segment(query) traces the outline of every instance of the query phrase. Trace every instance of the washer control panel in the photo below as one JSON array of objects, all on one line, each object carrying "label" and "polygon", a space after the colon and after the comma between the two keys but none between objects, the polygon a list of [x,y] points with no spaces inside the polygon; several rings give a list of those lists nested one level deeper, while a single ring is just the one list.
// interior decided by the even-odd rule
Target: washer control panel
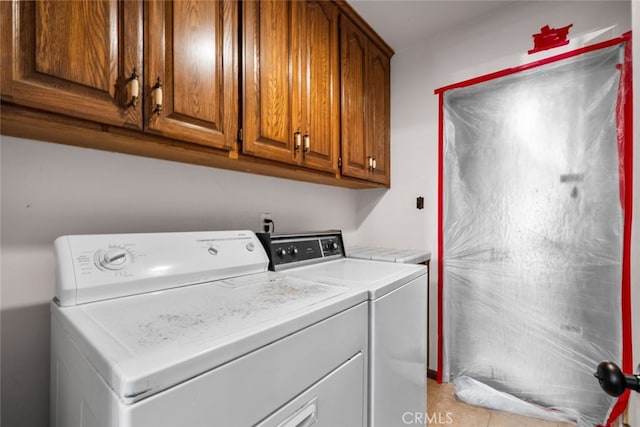
[{"label": "washer control panel", "polygon": [[241,230],[235,231],[93,235],[61,236],[54,244],[57,262],[56,301],[60,306],[73,305],[184,286],[266,271],[268,262],[267,255],[253,232]]},{"label": "washer control panel", "polygon": [[292,234],[281,234],[257,233],[259,239],[263,245],[269,258],[269,269],[275,271],[340,258],[345,256],[344,248],[341,231],[329,231],[327,232]]}]

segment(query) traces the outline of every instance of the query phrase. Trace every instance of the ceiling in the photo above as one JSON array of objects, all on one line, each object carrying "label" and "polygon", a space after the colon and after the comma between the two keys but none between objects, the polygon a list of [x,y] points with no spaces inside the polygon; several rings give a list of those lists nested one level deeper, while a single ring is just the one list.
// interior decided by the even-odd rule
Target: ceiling
[{"label": "ceiling", "polygon": [[349,0],[349,3],[374,29],[394,50],[398,51],[414,43],[459,24],[464,23],[491,12],[498,8],[509,6],[513,1],[497,0]]}]

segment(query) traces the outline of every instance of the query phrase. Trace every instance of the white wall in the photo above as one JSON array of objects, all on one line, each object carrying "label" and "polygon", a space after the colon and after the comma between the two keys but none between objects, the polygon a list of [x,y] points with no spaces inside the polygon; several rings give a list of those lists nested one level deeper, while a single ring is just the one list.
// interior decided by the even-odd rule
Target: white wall
[{"label": "white wall", "polygon": [[1,322],[2,426],[15,427],[42,427],[48,425],[49,367],[49,303],[54,294],[54,265],[52,243],[57,236],[67,234],[185,231],[227,229],[256,229],[260,212],[271,212],[276,224],[276,231],[294,231],[336,228],[345,230],[347,238],[356,230],[355,211],[357,191],[112,153],[1,136],[1,175]]},{"label": "white wall", "polygon": [[[502,9],[423,41],[396,53],[392,60],[392,130],[392,191],[369,190],[358,193],[358,243],[420,248],[432,250],[430,294],[430,369],[436,369],[437,329],[437,256],[438,108],[438,100],[434,93],[435,89],[470,78],[530,62],[587,44],[614,38],[631,29],[630,1],[566,1],[550,1],[536,2],[523,1],[504,5]],[[575,39],[569,46],[539,54],[527,55],[526,51],[533,47],[532,34],[537,33],[542,26],[560,27],[573,23],[569,37]],[[415,198],[418,194],[425,196],[425,209],[419,212],[415,207]]]},{"label": "white wall", "polygon": [[[634,368],[636,373],[640,370],[640,336],[640,228],[639,224],[640,212],[640,59],[640,44],[638,35],[640,35],[640,0],[632,0],[632,16],[634,40],[633,48],[634,68],[633,76],[634,84],[634,139],[635,143],[634,150],[634,176],[633,181],[634,191],[633,202],[635,223],[632,230],[632,263],[631,268],[633,321],[632,328],[633,334]],[[640,425],[640,393],[631,393],[629,412],[629,425],[634,426]]]}]

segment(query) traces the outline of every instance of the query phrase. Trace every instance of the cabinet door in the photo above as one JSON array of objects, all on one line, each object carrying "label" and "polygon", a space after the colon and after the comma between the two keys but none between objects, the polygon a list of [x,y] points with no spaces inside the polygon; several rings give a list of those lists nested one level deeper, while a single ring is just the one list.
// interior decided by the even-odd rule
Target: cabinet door
[{"label": "cabinet door", "polygon": [[370,180],[383,184],[388,185],[390,181],[389,170],[390,132],[390,59],[373,44],[369,42],[367,54],[367,64],[365,72],[367,93],[365,106],[366,118],[365,134],[373,164],[370,171]]},{"label": "cabinet door", "polygon": [[328,171],[337,171],[337,156],[340,134],[339,97],[338,12],[334,4],[324,1],[306,1],[297,3],[301,9],[298,31],[299,31],[302,63],[302,91],[301,98],[302,130],[307,140],[303,139],[303,153],[301,161],[305,166]]},{"label": "cabinet door", "polygon": [[[194,0],[190,1],[156,1],[146,2],[147,14],[145,33],[147,38],[145,90],[146,94],[145,120],[146,130],[181,140],[224,149],[232,149],[237,138],[238,122],[237,50],[238,30],[237,2],[233,0]],[[156,106],[157,96],[153,92],[157,83],[161,84],[162,100],[160,109]]]},{"label": "cabinet door", "polygon": [[300,111],[300,76],[299,39],[291,30],[293,22],[299,22],[299,8],[293,6],[291,1],[253,1],[243,2],[243,62],[244,66],[243,87],[243,138],[242,153],[284,162],[295,163],[300,150],[296,150],[294,133],[303,132]]},{"label": "cabinet door", "polygon": [[110,0],[37,0],[33,2],[17,1],[12,3],[2,2],[2,20],[3,32],[12,32],[11,46],[3,46],[2,89],[3,100],[18,104],[112,125],[142,128],[142,108],[140,104],[134,106],[127,95],[127,83],[135,68],[142,74],[142,2]]},{"label": "cabinet door", "polygon": [[370,175],[368,161],[370,156],[366,144],[366,134],[365,129],[367,125],[365,106],[366,89],[365,82],[365,69],[367,65],[366,52],[367,38],[348,18],[341,16],[341,102],[342,106],[341,119],[342,141],[342,160],[341,173],[346,176],[368,179]]},{"label": "cabinet door", "polygon": [[381,50],[358,28],[347,18],[343,16],[341,22],[341,94],[342,110],[341,114],[342,136],[342,175],[364,179],[389,186],[390,116],[390,58]]}]

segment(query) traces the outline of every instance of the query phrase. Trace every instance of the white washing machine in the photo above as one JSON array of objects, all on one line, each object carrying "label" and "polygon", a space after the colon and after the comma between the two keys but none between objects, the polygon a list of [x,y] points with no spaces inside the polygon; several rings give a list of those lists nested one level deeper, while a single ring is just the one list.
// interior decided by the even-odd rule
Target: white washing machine
[{"label": "white washing machine", "polygon": [[291,277],[347,287],[353,290],[367,290],[369,302],[369,427],[404,427],[408,425],[426,425],[426,401],[427,273],[425,265],[399,264],[346,258],[341,233],[337,231],[317,233],[285,234],[278,235],[263,233],[258,234],[270,257],[270,269],[286,273]]},{"label": "white washing machine", "polygon": [[56,239],[57,273],[56,297],[51,306],[52,349],[51,354],[51,427],[98,427],[325,426],[366,426],[367,356],[367,292],[310,281],[267,271],[268,259],[256,235],[249,231],[67,236]]}]

